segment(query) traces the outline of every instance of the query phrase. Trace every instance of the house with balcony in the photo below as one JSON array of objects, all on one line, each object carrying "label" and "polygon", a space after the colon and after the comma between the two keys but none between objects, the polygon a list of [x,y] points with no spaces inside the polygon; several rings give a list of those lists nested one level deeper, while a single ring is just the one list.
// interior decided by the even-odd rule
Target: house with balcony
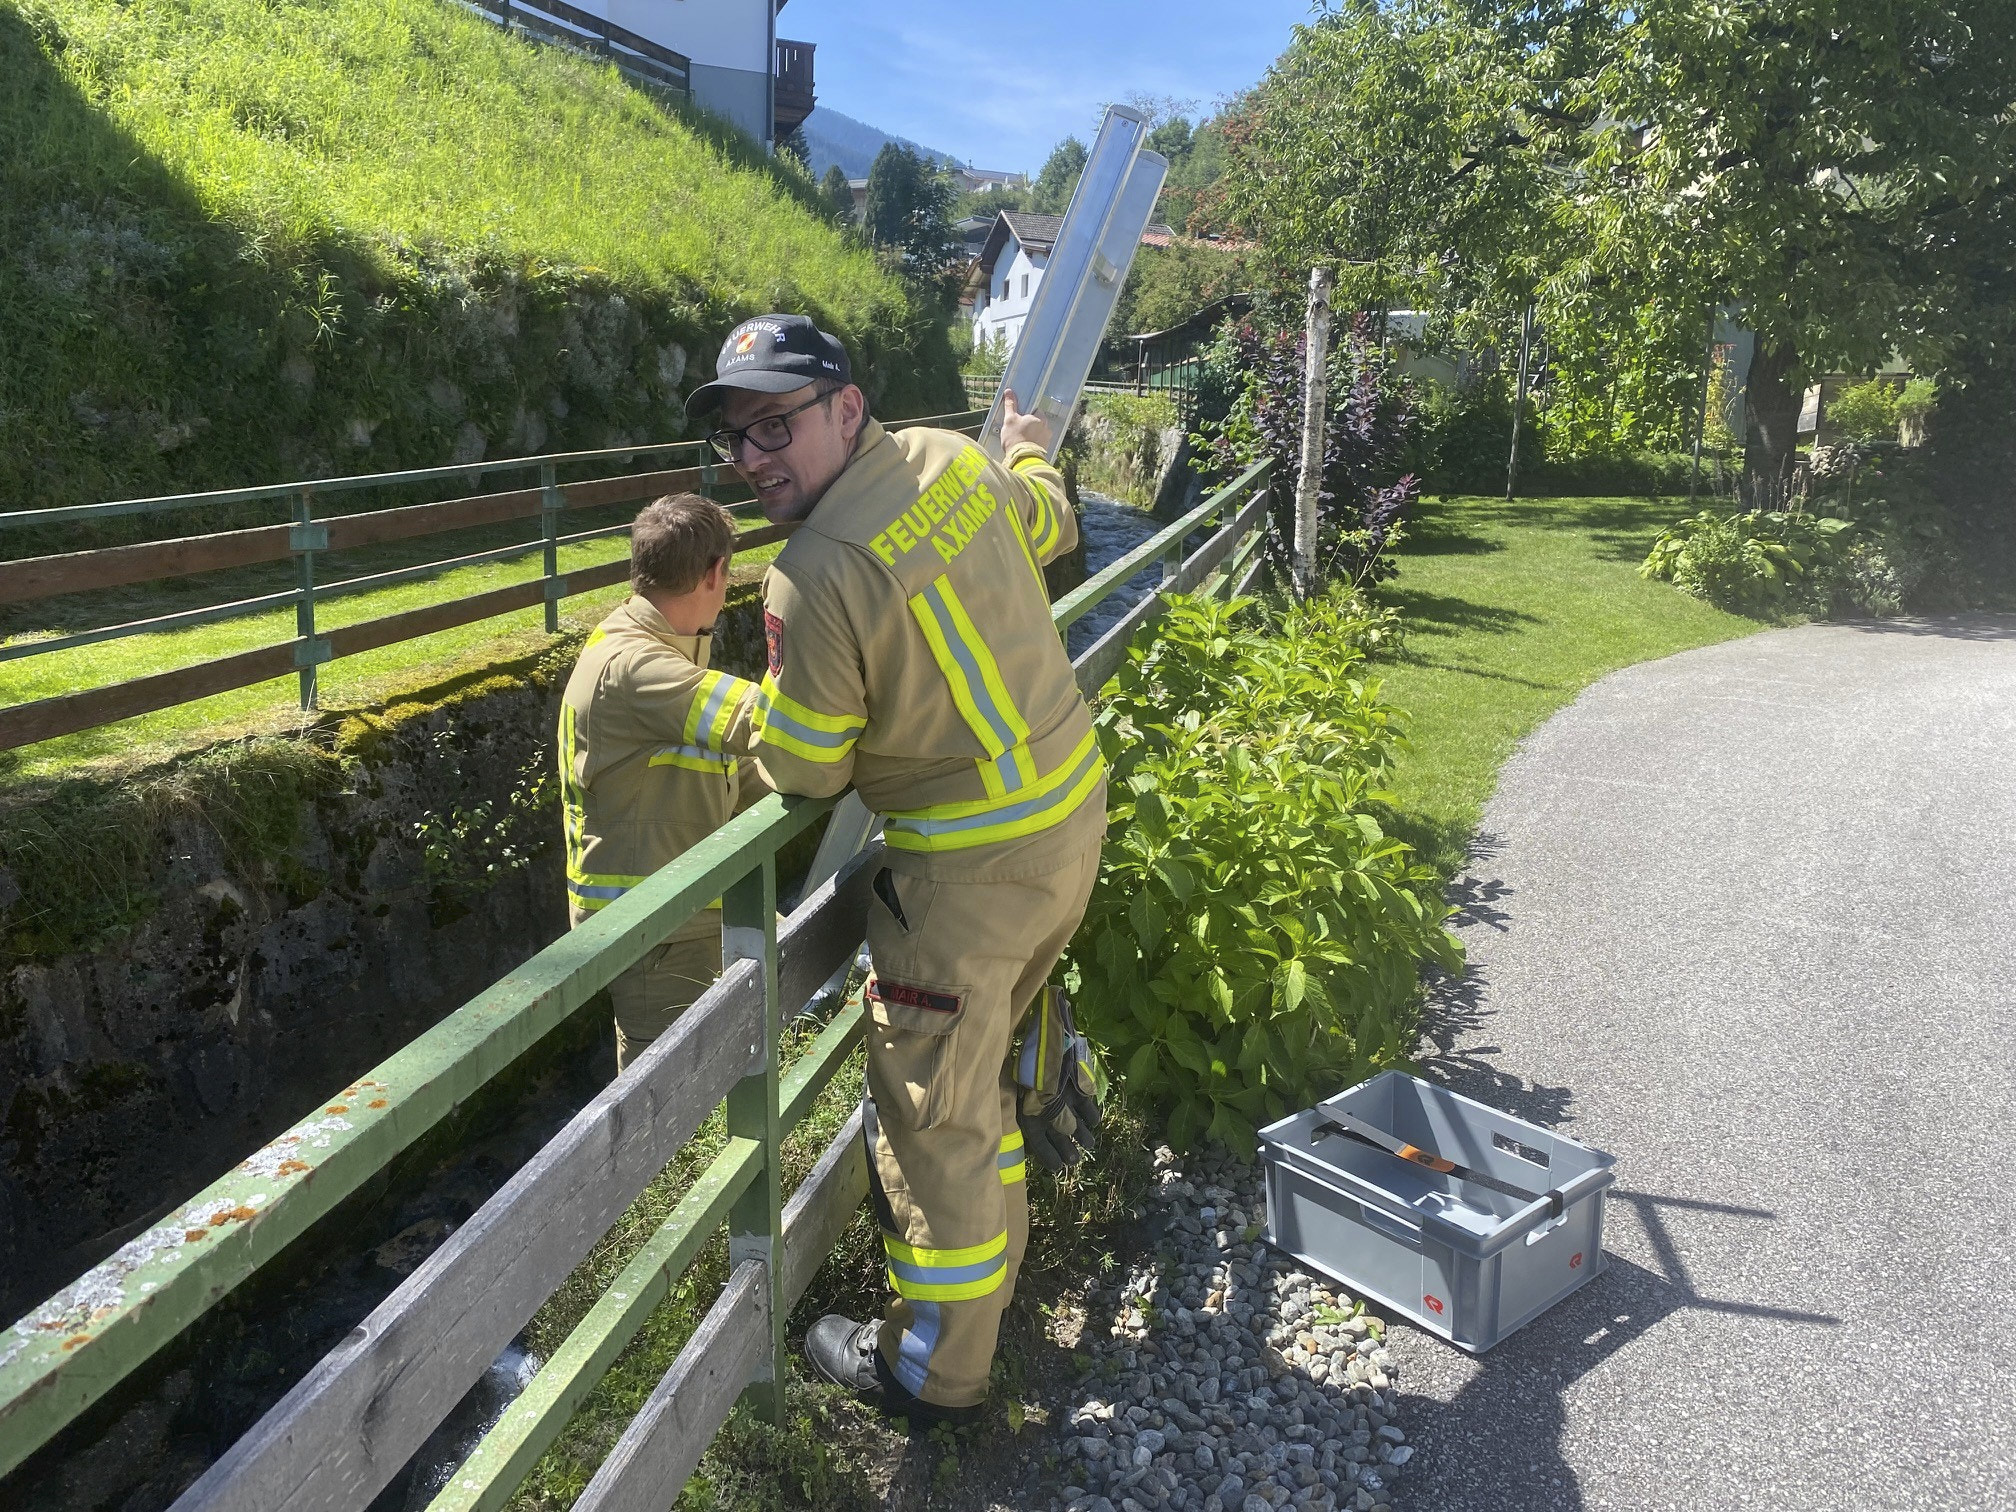
[{"label": "house with balcony", "polygon": [[693,102],[727,119],[769,147],[804,121],[814,107],[814,44],[778,38],[777,17],[789,0],[579,0],[578,5],[553,3],[548,0],[506,0],[515,11],[555,13],[575,31],[594,19],[608,23],[603,50],[622,63],[625,48],[620,31],[687,59],[688,91]]}]

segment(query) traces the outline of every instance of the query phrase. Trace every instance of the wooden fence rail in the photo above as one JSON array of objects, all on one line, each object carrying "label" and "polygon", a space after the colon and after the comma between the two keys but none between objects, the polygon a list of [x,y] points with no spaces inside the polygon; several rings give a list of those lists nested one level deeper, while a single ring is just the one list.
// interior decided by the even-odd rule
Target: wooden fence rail
[{"label": "wooden fence rail", "polygon": [[[0,1475],[5,1475],[178,1334],[700,909],[721,898],[730,960],[719,980],[185,1492],[174,1512],[357,1512],[381,1491],[581,1259],[710,1116],[725,1102],[727,1141],[710,1166],[438,1494],[429,1512],[487,1512],[502,1505],[709,1238],[726,1226],[731,1270],[727,1284],[576,1506],[663,1512],[740,1395],[774,1417],[781,1409],[782,1323],[867,1193],[858,1111],[787,1202],[781,1189],[780,1144],[849,1057],[864,1029],[857,995],[788,1068],[779,1066],[780,1024],[851,958],[864,934],[877,846],[865,851],[777,924],[777,851],[832,810],[835,800],[766,798],[452,1014],[0,1336]],[[1258,572],[1266,519],[1267,465],[1248,472],[1054,606],[1060,633],[1157,560],[1170,590],[1242,591]],[[1075,660],[1080,687],[1095,695],[1163,601],[1149,595]]]},{"label": "wooden fence rail", "polygon": [[[400,507],[315,518],[314,501],[333,493],[456,476],[464,470],[436,469],[66,509],[70,521],[175,511],[200,504],[287,503],[294,522],[15,560],[0,568],[0,606],[290,559],[299,562],[298,588],[0,648],[0,662],[53,654],[88,644],[165,631],[294,606],[297,634],[289,640],[126,681],[0,708],[0,752],[25,746],[297,673],[303,710],[316,703],[316,669],[328,661],[543,604],[548,633],[557,632],[560,601],[624,581],[629,571],[623,560],[560,573],[557,548],[592,538],[627,533],[627,524],[563,535],[564,512],[636,503],[685,489],[714,494],[725,470],[712,462],[567,483],[555,481],[560,466],[601,459],[704,450],[704,443],[688,442],[631,451],[511,459],[488,468],[537,469],[542,485]],[[319,602],[482,562],[521,558],[538,549],[545,553],[541,578],[335,629],[317,632]],[[541,536],[513,546],[335,582],[317,582],[317,560],[327,553],[533,517],[541,519]],[[969,411],[891,423],[892,430],[927,424],[976,434],[985,413]],[[737,536],[738,553],[774,543],[785,534],[778,526],[761,526]],[[46,523],[36,510],[0,515],[0,529]]]}]

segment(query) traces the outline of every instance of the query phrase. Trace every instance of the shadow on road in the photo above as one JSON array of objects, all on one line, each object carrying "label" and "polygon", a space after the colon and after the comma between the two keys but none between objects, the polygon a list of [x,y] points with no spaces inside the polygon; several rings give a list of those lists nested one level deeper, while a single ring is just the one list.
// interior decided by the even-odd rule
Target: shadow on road
[{"label": "shadow on road", "polygon": [[[1641,1225],[1658,1268],[1648,1267],[1606,1251],[1606,1270],[1581,1290],[1475,1361],[1457,1356],[1456,1372],[1468,1375],[1447,1402],[1432,1394],[1407,1394],[1401,1417],[1417,1449],[1416,1470],[1405,1485],[1409,1503],[1441,1512],[1577,1512],[1589,1504],[1562,1448],[1568,1388],[1678,1312],[1696,1310],[1820,1327],[1838,1327],[1843,1320],[1829,1315],[1703,1296],[1690,1275],[1668,1227],[1668,1213],[1705,1213],[1763,1222],[1777,1222],[1775,1213],[1684,1197],[1613,1189],[1608,1215],[1613,1222],[1627,1213]],[[1685,1425],[1646,1421],[1642,1431],[1685,1433]],[[1418,1349],[1453,1352],[1450,1346],[1424,1337]],[[1447,1368],[1429,1372],[1448,1379]]]},{"label": "shadow on road", "polygon": [[1921,637],[1989,643],[2016,640],[2016,615],[1927,617],[1839,621],[1841,627],[1869,634]]}]

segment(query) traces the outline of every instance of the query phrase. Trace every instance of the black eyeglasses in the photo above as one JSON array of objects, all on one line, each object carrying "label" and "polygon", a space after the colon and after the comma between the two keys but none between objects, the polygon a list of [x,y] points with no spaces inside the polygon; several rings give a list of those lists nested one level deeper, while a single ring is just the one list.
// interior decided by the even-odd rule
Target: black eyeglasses
[{"label": "black eyeglasses", "polygon": [[789,418],[829,399],[840,390],[832,389],[788,410],[759,420],[747,427],[739,429],[717,429],[706,437],[707,444],[725,461],[734,463],[744,440],[762,452],[774,453],[790,445],[792,440]]}]

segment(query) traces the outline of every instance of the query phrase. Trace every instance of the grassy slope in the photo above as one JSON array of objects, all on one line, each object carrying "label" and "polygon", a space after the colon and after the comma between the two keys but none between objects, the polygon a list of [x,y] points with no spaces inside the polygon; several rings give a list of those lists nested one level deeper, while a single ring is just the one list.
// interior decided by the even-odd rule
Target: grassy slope
[{"label": "grassy slope", "polygon": [[1686,512],[1682,501],[1605,498],[1503,500],[1463,497],[1428,502],[1401,558],[1401,573],[1380,594],[1403,613],[1406,648],[1383,669],[1388,698],[1410,713],[1413,748],[1400,765],[1396,786],[1406,818],[1401,829],[1446,877],[1461,871],[1470,837],[1504,760],[1524,735],[1601,675],[1628,665],[1749,633],[1760,626],[1635,575],[1635,568],[1659,530]]},{"label": "grassy slope", "polygon": [[0,308],[0,509],[452,460],[679,436],[685,423],[679,396],[710,371],[713,346],[735,318],[770,307],[804,309],[848,341],[883,407],[900,414],[956,407],[956,374],[937,318],[814,210],[809,185],[707,123],[679,115],[592,62],[521,40],[443,0],[0,0],[0,287],[14,288]]}]

